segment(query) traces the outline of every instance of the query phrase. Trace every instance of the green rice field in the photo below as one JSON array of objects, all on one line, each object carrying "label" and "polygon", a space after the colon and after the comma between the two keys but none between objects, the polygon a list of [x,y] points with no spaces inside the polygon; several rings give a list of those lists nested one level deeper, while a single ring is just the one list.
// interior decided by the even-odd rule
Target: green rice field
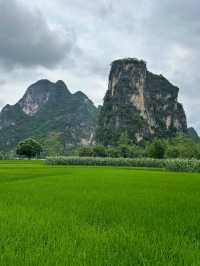
[{"label": "green rice field", "polygon": [[200,265],[200,174],[180,173],[167,172],[163,170],[151,169],[118,168],[108,167],[54,166],[47,166],[41,161],[1,161],[0,166],[0,266],[45,266],[84,265],[98,266],[139,265]]}]

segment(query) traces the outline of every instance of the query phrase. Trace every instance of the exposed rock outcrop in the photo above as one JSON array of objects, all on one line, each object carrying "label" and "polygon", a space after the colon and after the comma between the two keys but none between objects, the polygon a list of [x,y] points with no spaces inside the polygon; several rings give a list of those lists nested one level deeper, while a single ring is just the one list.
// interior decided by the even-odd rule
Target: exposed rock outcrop
[{"label": "exposed rock outcrop", "polygon": [[159,137],[171,137],[178,133],[187,133],[187,125],[185,113],[182,106],[177,100],[179,89],[161,75],[156,75],[148,71],[145,62],[141,60],[128,58],[114,61],[112,64],[110,73],[108,90],[104,99],[104,103],[101,109],[96,135],[97,142],[107,145],[111,145],[116,143],[121,135],[126,132],[129,138],[133,142],[138,142],[144,139],[150,139],[156,136]]},{"label": "exposed rock outcrop", "polygon": [[59,98],[57,97],[63,96],[65,97],[70,95],[70,93],[67,87],[63,81],[58,81],[55,83],[53,83],[48,80],[40,80],[34,84],[29,87],[26,92],[22,99],[19,101],[19,105],[25,114],[32,116],[39,112],[41,108],[45,106],[45,105],[50,99],[50,98],[54,97]]}]

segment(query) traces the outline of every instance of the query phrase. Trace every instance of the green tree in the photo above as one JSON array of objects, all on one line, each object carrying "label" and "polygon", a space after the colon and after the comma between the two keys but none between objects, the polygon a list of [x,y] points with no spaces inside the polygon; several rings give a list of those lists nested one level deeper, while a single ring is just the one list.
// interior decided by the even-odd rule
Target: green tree
[{"label": "green tree", "polygon": [[165,153],[165,157],[168,158],[178,158],[179,156],[179,151],[177,147],[175,146],[170,145],[168,146],[167,147]]},{"label": "green tree", "polygon": [[121,144],[121,146],[120,144],[118,148],[119,150],[120,157],[127,158],[131,158],[132,157],[132,153],[131,148],[129,145]]},{"label": "green tree", "polygon": [[129,145],[130,143],[130,139],[129,139],[127,131],[123,132],[120,136],[118,141],[118,145]]},{"label": "green tree", "polygon": [[180,134],[175,137],[175,138],[171,140],[170,144],[178,150],[178,157],[181,158],[198,158],[199,156],[199,151],[198,144],[195,144],[191,139],[187,137],[182,134]]},{"label": "green tree", "polygon": [[64,148],[65,148],[61,140],[60,134],[56,133],[51,133],[43,140],[41,140],[43,144],[43,152],[46,153],[47,156],[59,156],[64,154]]},{"label": "green tree", "polygon": [[42,150],[42,147],[40,143],[33,139],[29,138],[21,142],[17,145],[16,154],[20,156],[29,158],[30,159],[36,157],[37,157],[41,154]]},{"label": "green tree", "polygon": [[164,158],[165,151],[165,147],[164,143],[160,140],[159,139],[155,139],[149,146],[147,149],[148,150],[147,153],[149,157],[161,159]]},{"label": "green tree", "polygon": [[111,147],[107,148],[107,156],[112,158],[116,158],[120,157],[120,154],[119,149],[118,149],[115,147]]},{"label": "green tree", "polygon": [[135,158],[139,158],[146,157],[146,151],[144,147],[137,145],[133,145],[130,147],[131,153],[131,157]]},{"label": "green tree", "polygon": [[98,146],[94,146],[93,149],[93,156],[96,157],[106,157],[107,156],[107,152],[105,147],[102,145],[96,145]]}]

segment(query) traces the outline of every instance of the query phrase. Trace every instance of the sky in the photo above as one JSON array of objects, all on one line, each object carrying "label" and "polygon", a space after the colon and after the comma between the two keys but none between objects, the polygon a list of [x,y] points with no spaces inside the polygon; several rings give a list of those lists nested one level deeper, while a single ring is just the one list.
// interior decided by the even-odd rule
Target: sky
[{"label": "sky", "polygon": [[65,81],[69,89],[73,92],[81,90],[91,98],[96,105],[102,104],[103,98],[107,89],[108,77],[111,62],[116,59],[127,57],[134,57],[145,60],[150,71],[158,74],[162,74],[174,84],[180,88],[179,101],[183,104],[187,117],[189,126],[194,126],[200,134],[200,120],[199,116],[200,110],[200,73],[199,69],[200,55],[200,18],[199,14],[200,6],[200,0],[76,0],[58,0],[54,1],[44,0],[29,1],[25,0],[0,0],[0,109],[6,104],[14,104],[22,97],[28,86],[40,79],[48,79],[54,82],[61,79]]}]

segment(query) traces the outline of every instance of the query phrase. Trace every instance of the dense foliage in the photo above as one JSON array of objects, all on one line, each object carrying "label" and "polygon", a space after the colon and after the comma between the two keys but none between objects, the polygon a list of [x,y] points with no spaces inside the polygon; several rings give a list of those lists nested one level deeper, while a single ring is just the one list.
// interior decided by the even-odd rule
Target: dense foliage
[{"label": "dense foliage", "polygon": [[124,138],[119,141],[117,145],[108,147],[102,145],[81,147],[77,149],[70,155],[77,155],[83,157],[108,157],[117,158],[121,157],[126,158],[140,158],[147,157],[160,159],[165,158],[170,158],[175,159],[173,158],[192,159],[190,158],[200,159],[200,144],[194,142],[186,136],[182,135],[178,135],[174,138],[170,139],[155,139],[152,141],[144,142],[139,145],[131,144]]},{"label": "dense foliage", "polygon": [[163,160],[147,158],[140,159],[120,158],[107,158],[95,157],[97,158],[91,157],[51,157],[47,158],[46,163],[50,165],[86,165],[107,166],[117,166],[138,167],[145,167],[162,168],[163,166]]},{"label": "dense foliage", "polygon": [[74,154],[78,157],[60,157],[48,158],[47,162],[51,164],[78,165],[101,165],[122,166],[145,167],[161,167],[172,171],[193,172],[200,172],[200,145],[194,143],[188,138],[182,135],[178,135],[176,138],[167,140],[159,139],[155,139],[154,141],[150,142],[143,143],[143,145],[131,145],[126,142],[128,141],[120,142],[116,147],[107,147],[99,145],[98,146],[82,147],[75,151]]},{"label": "dense foliage", "polygon": [[[200,159],[200,143],[195,143],[189,138],[183,135],[178,135],[174,138],[170,139],[155,139],[151,141],[144,141],[137,145],[131,144],[126,134],[122,135],[118,143],[114,146],[93,145],[89,146],[78,146],[62,144],[60,141],[60,137],[56,134],[52,134],[50,139],[45,140],[38,143],[42,143],[43,150],[41,154],[41,158],[63,156],[89,157],[128,158],[143,158],[166,159],[177,159],[175,158],[184,159]],[[9,153],[1,152],[0,154],[0,159],[14,159],[16,156],[13,150]]]},{"label": "dense foliage", "polygon": [[50,157],[46,159],[46,164],[51,165],[77,165],[100,166],[111,166],[128,167],[161,168],[172,171],[179,172],[200,172],[200,160],[192,159],[164,159],[142,158],[137,158],[133,159],[129,158],[117,158],[87,157]]},{"label": "dense foliage", "polygon": [[23,157],[32,158],[37,157],[41,154],[42,150],[42,146],[35,140],[30,138],[21,142],[17,145],[16,154]]},{"label": "dense foliage", "polygon": [[165,164],[164,164],[166,169],[171,171],[182,172],[200,172],[200,160],[192,159],[170,159],[166,160],[165,159]]},{"label": "dense foliage", "polygon": [[160,140],[155,140],[154,142],[150,144],[147,148],[147,155],[148,153],[149,157],[156,158],[160,158],[160,159],[164,158],[165,154],[165,148],[164,143]]}]

